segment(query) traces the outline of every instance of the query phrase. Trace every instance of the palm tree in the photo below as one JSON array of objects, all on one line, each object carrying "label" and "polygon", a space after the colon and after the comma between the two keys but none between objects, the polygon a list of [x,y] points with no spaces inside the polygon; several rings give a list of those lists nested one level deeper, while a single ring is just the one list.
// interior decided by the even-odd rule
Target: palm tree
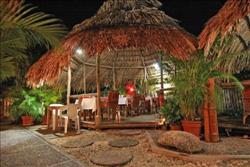
[{"label": "palm tree", "polygon": [[55,18],[51,15],[40,12],[35,11],[36,7],[29,4],[25,4],[22,0],[19,1],[15,0],[1,0],[0,3],[0,43],[1,47],[0,54],[0,83],[11,77],[20,77],[20,71],[28,67],[28,55],[27,50],[38,45],[48,48],[55,47],[59,44],[61,38],[66,34],[66,27],[62,25],[60,20]]}]

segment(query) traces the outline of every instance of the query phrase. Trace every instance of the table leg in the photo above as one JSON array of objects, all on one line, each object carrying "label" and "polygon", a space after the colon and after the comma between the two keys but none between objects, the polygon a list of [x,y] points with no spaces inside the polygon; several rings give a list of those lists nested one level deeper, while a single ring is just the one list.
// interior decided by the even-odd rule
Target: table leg
[{"label": "table leg", "polygon": [[51,120],[50,122],[51,116],[51,110],[49,108],[47,111],[47,129],[51,128],[50,127],[50,124]]},{"label": "table leg", "polygon": [[56,109],[55,112],[55,130],[58,130],[58,109]]}]

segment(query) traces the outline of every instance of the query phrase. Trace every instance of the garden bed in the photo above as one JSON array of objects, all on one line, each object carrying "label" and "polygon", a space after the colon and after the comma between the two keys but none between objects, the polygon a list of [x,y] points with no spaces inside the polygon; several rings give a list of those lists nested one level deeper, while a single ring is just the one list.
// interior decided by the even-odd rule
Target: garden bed
[{"label": "garden bed", "polygon": [[[151,145],[150,141],[148,137],[148,131],[143,130],[139,135],[122,136],[116,133],[120,130],[96,131],[90,131],[86,130],[81,134],[76,136],[72,136],[52,139],[48,139],[46,140],[59,148],[63,150],[92,167],[98,166],[91,162],[91,157],[96,154],[105,151],[124,151],[130,153],[134,158],[124,166],[130,167],[135,166],[142,166],[146,167],[153,166],[161,167],[170,166],[188,167],[201,166],[205,167],[216,166],[233,166],[240,167],[247,166],[247,164],[250,164],[250,160],[232,160],[226,161],[222,160],[210,161],[202,161],[200,160],[191,162],[186,160],[179,159],[159,154],[155,154],[151,149]],[[122,139],[120,138],[124,138],[133,139],[139,141],[138,145],[131,147],[120,148],[112,147],[109,144],[110,141],[117,139]],[[69,140],[93,140],[94,143],[91,145],[86,147],[72,148],[66,148],[62,145]],[[155,130],[149,132],[158,132],[160,131],[153,131]],[[109,132],[114,131],[114,134]]]}]

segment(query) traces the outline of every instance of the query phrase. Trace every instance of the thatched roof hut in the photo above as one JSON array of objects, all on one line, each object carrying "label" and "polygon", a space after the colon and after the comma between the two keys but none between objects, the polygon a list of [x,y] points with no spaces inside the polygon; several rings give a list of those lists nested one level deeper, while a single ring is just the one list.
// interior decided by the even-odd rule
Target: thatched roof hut
[{"label": "thatched roof hut", "polygon": [[[96,14],[92,17],[75,26],[65,39],[62,42],[60,48],[52,50],[47,53],[37,62],[30,68],[26,76],[27,82],[31,87],[43,82],[50,84],[66,84],[67,76],[67,66],[70,66],[72,70],[72,88],[77,89],[84,89],[85,85],[83,81],[87,80],[90,85],[95,82],[96,74],[95,76],[96,57],[100,56],[101,62],[100,64],[101,70],[100,80],[111,80],[115,78],[117,83],[130,79],[143,78],[150,75],[151,65],[159,60],[159,55],[155,53],[160,51],[167,55],[172,55],[182,59],[187,59],[191,52],[195,51],[197,46],[195,37],[188,33],[178,25],[176,20],[168,16],[163,11],[157,10],[162,4],[156,0],[106,0]],[[79,48],[83,49],[79,54]]]},{"label": "thatched roof hut", "polygon": [[204,48],[206,53],[208,54],[218,38],[219,36],[221,41],[222,45],[219,55],[236,55],[231,62],[231,64],[229,63],[222,64],[221,68],[222,70],[235,73],[244,70],[250,70],[250,51],[249,47],[250,43],[250,0],[228,0],[215,16],[214,16],[207,22],[205,27],[199,36],[199,48]]}]

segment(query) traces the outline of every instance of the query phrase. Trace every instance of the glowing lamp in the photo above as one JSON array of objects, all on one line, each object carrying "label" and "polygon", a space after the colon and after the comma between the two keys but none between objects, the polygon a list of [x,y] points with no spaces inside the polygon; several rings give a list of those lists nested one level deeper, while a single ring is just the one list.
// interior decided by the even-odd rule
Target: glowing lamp
[{"label": "glowing lamp", "polygon": [[78,47],[77,49],[76,47],[75,53],[79,55],[83,55],[83,51],[84,52],[82,48]]}]

